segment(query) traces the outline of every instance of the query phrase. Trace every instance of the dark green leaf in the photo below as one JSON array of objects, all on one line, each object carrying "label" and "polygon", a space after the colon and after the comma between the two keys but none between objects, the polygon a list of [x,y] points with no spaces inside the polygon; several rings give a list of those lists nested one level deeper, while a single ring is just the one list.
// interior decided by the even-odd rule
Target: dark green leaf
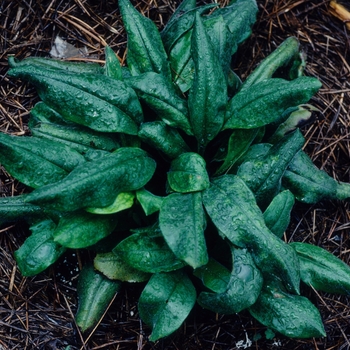
[{"label": "dark green leaf", "polygon": [[317,79],[308,77],[301,77],[292,81],[288,81],[276,78],[264,80],[250,87],[249,90],[238,92],[228,103],[226,115],[226,122],[222,130],[240,128],[246,129],[255,128],[271,123],[281,115],[285,109],[308,102],[313,95],[319,90],[321,84]]},{"label": "dark green leaf", "polygon": [[49,218],[30,227],[32,234],[27,238],[23,244],[14,254],[17,263],[22,275],[29,277],[38,274],[43,271],[55,262],[65,251],[67,249],[53,241],[53,234],[56,227],[55,223]]},{"label": "dark green leaf", "polygon": [[178,258],[184,261],[189,265],[195,268],[205,265],[208,261],[208,257],[204,233],[206,222],[204,211],[202,205],[201,194],[197,193],[179,194],[172,194],[165,198],[160,210],[159,223],[161,231],[167,243],[170,248]]},{"label": "dark green leaf", "polygon": [[172,48],[169,54],[169,59],[171,67],[173,74],[173,80],[180,90],[180,91],[184,93],[188,91],[192,85],[194,73],[194,63],[191,56],[192,29],[180,37]]},{"label": "dark green leaf", "polygon": [[301,296],[289,294],[284,292],[276,285],[266,285],[263,289],[257,301],[249,310],[253,317],[257,319],[261,323],[274,331],[282,334],[291,338],[303,338],[322,337],[326,335],[322,322],[320,314],[316,307],[306,298]]},{"label": "dark green leaf", "polygon": [[172,161],[170,169],[167,175],[168,182],[172,190],[178,192],[185,193],[197,191],[201,191],[209,187],[209,178],[208,174],[206,170],[206,164],[203,158],[196,153],[188,152],[189,153],[184,153]]},{"label": "dark green leaf", "polygon": [[208,288],[212,291],[216,293],[222,293],[226,290],[230,280],[231,274],[229,270],[218,262],[212,258],[210,258],[207,264],[198,268],[194,270],[194,275],[202,280],[203,285]]},{"label": "dark green leaf", "polygon": [[122,81],[111,78],[104,75],[64,73],[56,70],[43,70],[26,67],[12,68],[8,73],[10,76],[20,78],[30,82],[36,87],[39,95],[46,104],[55,110],[67,120],[83,125],[95,130],[105,132],[122,132],[133,135],[137,133],[137,124],[141,122],[143,117],[141,108],[135,92],[126,86]]},{"label": "dark green leaf", "polygon": [[117,224],[115,216],[96,215],[82,211],[76,211],[78,212],[67,213],[62,216],[53,235],[55,242],[65,247],[75,249],[85,248],[94,244],[111,233]]},{"label": "dark green leaf", "polygon": [[103,68],[99,64],[95,63],[78,62],[70,61],[66,61],[59,59],[55,59],[39,57],[29,57],[19,62],[14,56],[9,56],[8,61],[9,65],[11,68],[27,66],[28,67],[36,67],[44,70],[47,69],[54,69],[61,70],[61,74],[65,74],[65,72],[69,72],[77,74],[85,73],[96,74],[103,74],[104,72]]},{"label": "dark green leaf", "polygon": [[142,124],[138,135],[142,140],[155,148],[163,153],[171,159],[173,159],[181,155],[182,153],[189,152],[189,148],[177,130],[167,125],[162,121],[156,121],[152,122],[148,122]]},{"label": "dark green leaf", "polygon": [[173,252],[171,251],[161,235],[158,228],[151,227],[143,229],[136,233],[131,235],[118,244],[113,250],[113,252],[130,266],[141,271],[152,273],[173,271],[184,266],[184,265],[181,261],[177,259]]},{"label": "dark green leaf", "polygon": [[282,238],[284,233],[288,226],[290,222],[290,214],[295,202],[293,194],[288,190],[284,190],[286,191],[281,192],[275,197],[273,199],[263,214],[266,225],[272,233],[274,233],[277,237]]},{"label": "dark green leaf", "polygon": [[154,274],[151,278],[140,296],[138,307],[141,319],[152,328],[152,333],[149,337],[150,341],[155,341],[160,338],[165,337],[169,335],[178,329],[187,317],[194,305],[196,300],[196,291],[189,278],[182,271],[174,271],[176,272]]},{"label": "dark green leaf", "polygon": [[35,188],[49,184],[63,179],[72,170],[80,164],[85,163],[85,159],[80,154],[70,147],[57,143],[34,137],[28,137],[10,136],[0,132],[0,161],[9,173],[20,181],[28,186]]},{"label": "dark green leaf", "polygon": [[113,50],[108,46],[106,46],[105,49],[105,68],[104,66],[105,71],[105,75],[114,79],[118,80],[122,80],[123,76],[122,75],[122,69],[119,60]]},{"label": "dark green leaf", "polygon": [[[282,182],[283,186],[291,191],[297,200],[307,203],[315,203],[325,199],[345,199],[350,197],[350,185],[344,184],[342,188],[342,183],[338,183],[324,171],[317,168],[305,152],[301,151],[293,159],[283,177]],[[343,195],[338,197],[338,189],[340,188],[344,189]],[[346,194],[346,188],[348,189]]]},{"label": "dark green leaf", "polygon": [[190,115],[190,120],[194,134],[197,139],[200,152],[202,154],[206,146],[219,132],[222,128],[227,99],[227,89],[226,80],[219,61],[212,46],[212,44],[206,32],[199,14],[197,13],[193,32],[191,52],[194,63],[195,69],[194,81],[189,93],[188,104]]},{"label": "dark green leaf", "polygon": [[160,35],[156,26],[150,19],[143,16],[138,12],[128,0],[119,0],[119,6],[128,37],[127,46],[127,62],[132,74],[136,75],[147,72],[155,72],[164,75],[171,82],[171,74],[167,58]]},{"label": "dark green leaf", "polygon": [[293,158],[302,148],[305,141],[299,129],[287,135],[276,144],[272,146],[268,152],[264,156],[250,160],[248,160],[239,167],[237,174],[248,186],[254,192],[258,205],[265,209],[272,199],[277,195],[280,190],[282,177],[289,164]]},{"label": "dark green leaf", "polygon": [[105,207],[113,203],[117,195],[121,192],[131,191],[136,190],[144,186],[151,178],[155,170],[155,162],[147,156],[145,152],[140,149],[134,148],[120,148],[115,152],[93,161],[85,163],[77,167],[67,176],[62,180],[53,184],[38,188],[28,195],[27,200],[29,202],[41,204],[54,209],[65,211],[73,211],[85,207]]},{"label": "dark green leaf", "polygon": [[18,195],[20,196],[8,197],[0,197],[0,226],[4,223],[16,221],[23,219],[29,221],[33,219],[39,218],[45,215],[42,208],[38,206],[33,205],[24,201],[25,195]]},{"label": "dark green leaf", "polygon": [[320,291],[339,294],[350,295],[350,266],[324,249],[320,247],[305,243],[295,242],[290,244],[297,252],[300,262],[300,268],[301,280],[305,283]]},{"label": "dark green leaf", "polygon": [[136,91],[140,99],[144,101],[148,106],[156,112],[158,117],[162,119],[168,125],[184,130],[187,134],[192,135],[191,127],[189,121],[187,105],[187,101],[179,97],[174,88],[162,75],[151,72],[127,79],[126,82],[130,86]]},{"label": "dark green leaf", "polygon": [[222,174],[230,169],[235,163],[248,149],[251,144],[254,140],[258,132],[258,129],[236,129],[232,131],[226,146],[226,143],[224,148],[223,153],[220,147],[220,154],[217,153],[216,157],[220,157],[224,162],[216,172],[215,174]]},{"label": "dark green leaf", "polygon": [[208,15],[208,20],[212,20],[215,16],[216,17],[222,16],[228,27],[230,31],[233,35],[232,41],[233,41],[231,54],[233,55],[237,50],[237,46],[249,37],[251,33],[251,26],[255,23],[256,19],[256,14],[258,10],[257,5],[255,0],[234,0],[236,1],[231,1],[230,5],[216,10],[209,17]]},{"label": "dark green leaf", "polygon": [[94,271],[93,266],[89,265],[84,267],[80,273],[78,281],[77,292],[79,300],[77,313],[75,317],[77,324],[82,331],[83,332],[95,326],[103,315],[112,299],[121,287],[121,283],[118,281],[113,281],[108,279],[101,274]]},{"label": "dark green leaf", "polygon": [[295,293],[299,293],[299,283],[300,279],[299,275],[298,260],[294,251],[286,244],[269,231],[265,224],[262,213],[256,204],[255,198],[253,194],[242,180],[238,176],[226,175],[212,180],[211,187],[203,192],[203,201],[205,208],[213,222],[220,232],[232,242],[235,246],[248,248],[252,255],[255,263],[262,272],[265,278],[269,278],[273,275],[280,276],[288,290]]},{"label": "dark green leaf", "polygon": [[126,263],[117,254],[110,252],[108,253],[103,253],[97,254],[94,260],[94,267],[100,272],[108,278],[114,280],[120,280],[118,281],[133,283],[138,282],[142,282],[146,281],[150,278],[150,274],[141,271],[134,268],[130,266]]},{"label": "dark green leaf", "polygon": [[289,37],[269,55],[265,59],[261,61],[257,68],[251,73],[243,84],[241,90],[242,91],[246,90],[253,85],[262,81],[269,78],[272,78],[277,69],[286,65],[297,56],[299,55],[299,42],[297,38],[293,37]]},{"label": "dark green leaf", "polygon": [[156,196],[143,188],[137,191],[136,192],[136,197],[139,202],[141,205],[144,211],[147,216],[159,211],[164,199],[164,197]]},{"label": "dark green leaf", "polygon": [[258,297],[262,288],[263,280],[261,273],[256,267],[250,254],[246,249],[236,249],[232,248],[233,262],[233,269],[228,283],[224,291],[219,293],[201,292],[198,298],[198,302],[202,307],[221,314],[235,314],[245,309],[254,304]]}]

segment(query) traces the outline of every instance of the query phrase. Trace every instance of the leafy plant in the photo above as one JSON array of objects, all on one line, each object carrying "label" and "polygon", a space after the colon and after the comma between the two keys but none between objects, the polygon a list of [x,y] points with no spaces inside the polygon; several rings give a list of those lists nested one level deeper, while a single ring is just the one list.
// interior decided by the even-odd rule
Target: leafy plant
[{"label": "leafy plant", "polygon": [[0,134],[0,161],[12,175],[28,187],[29,193],[16,197],[0,199],[0,218],[2,223],[22,219],[29,221],[32,234],[15,254],[21,273],[26,276],[38,274],[54,263],[68,249],[88,249],[96,252],[94,267],[87,265],[81,273],[78,286],[79,306],[75,321],[84,331],[94,326],[123,282],[146,283],[139,302],[140,317],[152,328],[151,341],[166,337],[180,327],[197,301],[202,307],[223,314],[232,314],[248,308],[252,316],[273,331],[292,337],[323,337],[325,333],[319,311],[308,299],[300,295],[300,280],[318,290],[350,295],[350,267],[321,248],[302,243],[287,243],[281,239],[288,225],[295,200],[311,203],[325,199],[345,199],[350,197],[350,185],[338,182],[316,167],[302,149],[305,141],[298,127],[301,121],[308,119],[315,108],[306,104],[322,85],[316,78],[303,76],[303,62],[296,37],[288,38],[256,68],[243,83],[231,68],[231,59],[238,47],[250,34],[257,10],[255,0],[236,0],[222,8],[212,4],[197,7],[194,0],[184,0],[160,33],[152,21],[142,16],[127,0],[118,0],[128,37],[127,67],[121,67],[113,51],[106,47],[106,66],[65,62],[34,57],[19,61],[10,56],[8,76],[32,82],[42,100],[32,109],[29,125],[31,136],[16,137]]}]

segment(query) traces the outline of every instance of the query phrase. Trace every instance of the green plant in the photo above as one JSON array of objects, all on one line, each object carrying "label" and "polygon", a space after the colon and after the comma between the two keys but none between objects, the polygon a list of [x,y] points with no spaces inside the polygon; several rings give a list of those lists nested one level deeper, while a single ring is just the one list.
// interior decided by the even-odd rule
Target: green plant
[{"label": "green plant", "polygon": [[96,252],[94,267],[86,266],[81,273],[78,286],[79,306],[76,322],[84,332],[96,323],[123,282],[147,283],[140,297],[139,312],[143,321],[152,327],[151,341],[155,341],[172,333],[184,322],[196,301],[203,307],[218,313],[231,314],[246,309],[264,325],[287,336],[304,338],[326,336],[321,319],[315,306],[299,292],[300,280],[318,290],[350,295],[350,267],[321,248],[302,243],[285,243],[281,238],[288,225],[295,199],[309,204],[325,199],[345,199],[350,197],[350,185],[338,182],[316,168],[302,149],[305,141],[298,127],[300,120],[306,120],[315,108],[306,104],[322,85],[317,79],[303,76],[303,63],[296,38],[289,38],[259,65],[243,83],[231,68],[231,59],[238,47],[250,34],[257,10],[255,0],[235,0],[222,9],[213,4],[197,7],[194,0],[183,1],[160,34],[152,21],[139,14],[127,0],[120,0],[119,4],[128,37],[127,67],[121,67],[114,53],[106,47],[106,66],[71,63],[32,57],[19,62],[10,56],[8,76],[32,82],[42,100],[32,110],[29,125],[31,136],[17,137],[0,134],[0,161],[12,175],[31,189],[28,194],[0,200],[0,218],[2,223],[23,218],[30,223],[31,234],[15,255],[20,270],[25,277],[38,274],[54,263],[68,249],[88,249]]}]

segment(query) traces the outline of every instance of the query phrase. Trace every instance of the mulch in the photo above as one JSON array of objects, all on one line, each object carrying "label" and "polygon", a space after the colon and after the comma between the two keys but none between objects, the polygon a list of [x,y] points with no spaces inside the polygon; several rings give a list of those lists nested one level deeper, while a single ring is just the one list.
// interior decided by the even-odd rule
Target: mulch
[{"label": "mulch", "polygon": [[[302,290],[320,310],[327,333],[325,339],[292,340],[268,331],[245,312],[228,316],[217,315],[196,307],[182,327],[173,335],[154,344],[147,341],[150,330],[138,318],[137,301],[143,285],[125,285],[115,298],[108,311],[97,327],[86,334],[81,334],[74,323],[74,314],[77,308],[76,287],[77,273],[83,261],[91,258],[87,252],[71,251],[52,268],[33,278],[24,278],[19,272],[12,254],[22,244],[28,233],[28,226],[18,223],[0,228],[0,349],[206,349],[306,349],[350,349],[350,308],[349,297],[321,293],[308,289]],[[235,72],[244,79],[258,62],[289,36],[296,36],[307,59],[306,75],[317,77],[324,84],[311,103],[319,109],[314,121],[301,129],[307,140],[305,149],[316,165],[339,181],[350,182],[350,94],[349,34],[345,22],[332,15],[329,1],[315,0],[258,0],[259,15],[251,37],[240,47],[235,59]],[[107,44],[124,60],[126,39],[116,1],[70,0],[1,0],[0,8],[0,131],[21,136],[28,133],[27,123],[30,109],[39,100],[33,87],[6,76],[8,55],[14,55],[20,59],[30,56],[47,56],[57,35],[76,47],[81,48],[86,60],[104,63],[103,47]],[[323,247],[350,264],[350,202],[330,201],[310,206],[298,203],[292,214],[292,222],[285,235],[286,241],[303,241]],[[172,0],[133,1],[141,12],[153,19],[159,27],[163,26],[178,4]],[[4,168],[0,168],[0,191],[2,197],[22,194],[27,189],[11,177]]]}]

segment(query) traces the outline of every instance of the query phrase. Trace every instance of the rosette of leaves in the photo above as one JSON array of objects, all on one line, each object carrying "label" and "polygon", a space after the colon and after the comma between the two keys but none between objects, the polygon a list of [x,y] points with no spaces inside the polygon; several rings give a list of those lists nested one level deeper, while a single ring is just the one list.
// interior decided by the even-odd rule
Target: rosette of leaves
[{"label": "rosette of leaves", "polygon": [[303,76],[303,62],[296,37],[288,38],[258,66],[244,82],[234,73],[231,60],[239,45],[250,35],[257,11],[255,0],[237,0],[222,8],[215,4],[196,6],[195,0],[184,0],[160,33],[154,23],[140,14],[128,0],[119,0],[119,6],[128,36],[127,66],[121,67],[115,54],[107,46],[105,66],[65,62],[44,58],[9,59],[9,76],[33,83],[42,101],[32,109],[29,125],[30,136],[16,137],[0,134],[0,162],[11,174],[28,187],[27,194],[1,200],[0,213],[1,223],[23,219],[30,223],[31,234],[15,254],[21,273],[26,276],[38,274],[54,263],[68,249],[88,249],[96,253],[93,266],[84,267],[78,283],[79,306],[76,319],[83,332],[94,326],[123,282],[146,284],[139,301],[139,315],[152,329],[150,340],[155,341],[170,334],[179,328],[197,302],[204,308],[223,314],[232,314],[248,309],[252,316],[272,330],[290,337],[323,337],[325,332],[318,310],[308,299],[300,295],[300,281],[321,291],[350,294],[350,267],[321,248],[301,243],[288,244],[281,238],[288,225],[295,200],[311,203],[326,199],[345,199],[350,197],[350,184],[338,182],[315,167],[302,149],[305,141],[298,127],[310,117],[315,108],[307,104],[322,85],[316,78]]}]

